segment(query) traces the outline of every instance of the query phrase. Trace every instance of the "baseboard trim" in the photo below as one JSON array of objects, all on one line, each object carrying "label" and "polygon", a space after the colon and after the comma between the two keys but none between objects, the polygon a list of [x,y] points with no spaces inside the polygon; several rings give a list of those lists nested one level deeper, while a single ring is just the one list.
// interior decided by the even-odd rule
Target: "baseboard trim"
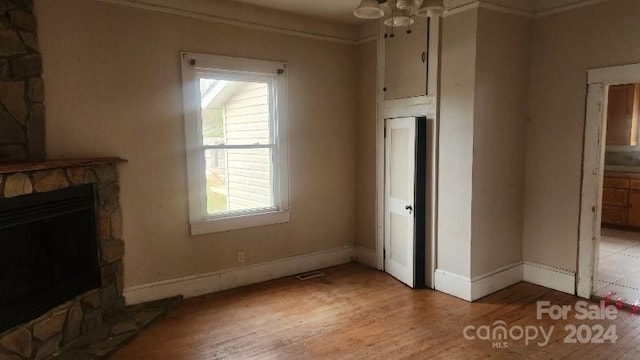
[{"label": "baseboard trim", "polygon": [[[179,295],[187,298],[212,293],[328,267],[347,263],[354,260],[369,267],[377,268],[376,251],[367,248],[352,246],[281,259],[269,262],[179,278],[124,288],[124,296],[127,304],[131,305]],[[435,290],[472,302],[521,281],[527,282],[570,294],[575,294],[575,272],[535,262],[525,261],[504,266],[482,275],[471,278],[463,276],[440,269],[435,270]]]},{"label": "baseboard trim", "polygon": [[469,278],[440,269],[436,269],[435,274],[435,290],[454,296],[467,301],[472,301],[471,292],[471,282]]},{"label": "baseboard trim", "polygon": [[475,277],[471,279],[471,299],[474,301],[522,281],[523,277],[523,266],[522,262],[517,262],[496,269],[488,273]]},{"label": "baseboard trim", "polygon": [[362,264],[370,267],[376,269],[378,268],[377,260],[376,256],[376,252],[375,250],[359,246],[356,246],[355,251],[355,261]]},{"label": "baseboard trim", "polygon": [[128,287],[124,289],[125,302],[129,305],[180,295],[186,298],[212,293],[279,278],[351,262],[354,258],[354,247],[350,246],[331,250],[317,252],[310,254],[279,259],[274,261],[191,276]]},{"label": "baseboard trim", "polygon": [[570,294],[575,294],[575,271],[572,271],[556,267],[535,262],[528,261],[524,261],[523,266],[523,280],[527,282],[549,288]]},{"label": "baseboard trim", "polygon": [[516,262],[493,270],[484,274],[471,278],[463,276],[439,269],[436,270],[435,279],[435,286],[436,290],[471,302],[503,289],[519,282],[523,280],[523,267],[522,262]]}]

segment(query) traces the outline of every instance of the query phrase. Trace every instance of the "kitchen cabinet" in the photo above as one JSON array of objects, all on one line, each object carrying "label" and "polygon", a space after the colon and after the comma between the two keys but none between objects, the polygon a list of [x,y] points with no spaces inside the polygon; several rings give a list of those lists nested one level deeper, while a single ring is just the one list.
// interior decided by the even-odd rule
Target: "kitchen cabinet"
[{"label": "kitchen cabinet", "polygon": [[640,178],[631,178],[629,188],[628,208],[627,225],[636,227],[640,227]]},{"label": "kitchen cabinet", "polygon": [[634,146],[638,145],[638,120],[640,113],[640,84],[627,84],[621,85],[610,86],[609,90],[607,112],[607,122],[606,145],[630,146]]},{"label": "kitchen cabinet", "polygon": [[411,27],[411,33],[406,33],[407,27],[393,28],[393,37],[391,37],[391,27],[386,28],[387,37],[384,39],[385,45],[384,99],[389,100],[420,96],[427,95],[427,71],[429,23],[429,18],[417,16],[413,18],[415,22]]},{"label": "kitchen cabinet", "polygon": [[621,225],[635,227],[640,227],[640,174],[609,173],[604,176],[602,206],[602,223],[606,224]]}]

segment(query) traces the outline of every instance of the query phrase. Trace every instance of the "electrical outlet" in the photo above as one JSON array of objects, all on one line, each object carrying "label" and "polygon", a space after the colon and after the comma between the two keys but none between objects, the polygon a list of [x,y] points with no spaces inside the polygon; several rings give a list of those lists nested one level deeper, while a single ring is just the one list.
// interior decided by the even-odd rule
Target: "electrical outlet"
[{"label": "electrical outlet", "polygon": [[241,251],[237,253],[237,259],[238,263],[244,263],[245,261],[245,253],[242,251]]}]

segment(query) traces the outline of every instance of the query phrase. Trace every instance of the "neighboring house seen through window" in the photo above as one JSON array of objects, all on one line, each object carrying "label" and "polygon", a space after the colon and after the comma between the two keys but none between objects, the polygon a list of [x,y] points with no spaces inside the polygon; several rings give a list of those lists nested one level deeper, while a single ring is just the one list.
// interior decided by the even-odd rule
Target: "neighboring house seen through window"
[{"label": "neighboring house seen through window", "polygon": [[286,63],[274,62],[189,53],[182,53],[183,88],[187,153],[191,233],[194,235],[285,222],[289,219],[287,142],[286,135]]}]

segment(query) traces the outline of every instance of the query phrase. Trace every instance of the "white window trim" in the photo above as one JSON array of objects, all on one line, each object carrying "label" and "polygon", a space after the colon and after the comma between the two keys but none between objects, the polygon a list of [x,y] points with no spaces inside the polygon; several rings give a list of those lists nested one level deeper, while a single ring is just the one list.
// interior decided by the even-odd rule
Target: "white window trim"
[{"label": "white window trim", "polygon": [[[290,218],[289,183],[287,108],[287,63],[183,52],[181,56],[183,87],[183,95],[188,185],[190,235],[199,235],[288,222]],[[202,149],[202,131],[199,116],[200,107],[197,74],[208,71],[215,71],[233,73],[238,76],[261,77],[268,77],[272,79],[274,97],[273,101],[275,105],[272,110],[275,140],[273,170],[273,190],[274,207],[225,214],[221,216],[212,216],[207,213],[206,206],[205,164]]]}]

